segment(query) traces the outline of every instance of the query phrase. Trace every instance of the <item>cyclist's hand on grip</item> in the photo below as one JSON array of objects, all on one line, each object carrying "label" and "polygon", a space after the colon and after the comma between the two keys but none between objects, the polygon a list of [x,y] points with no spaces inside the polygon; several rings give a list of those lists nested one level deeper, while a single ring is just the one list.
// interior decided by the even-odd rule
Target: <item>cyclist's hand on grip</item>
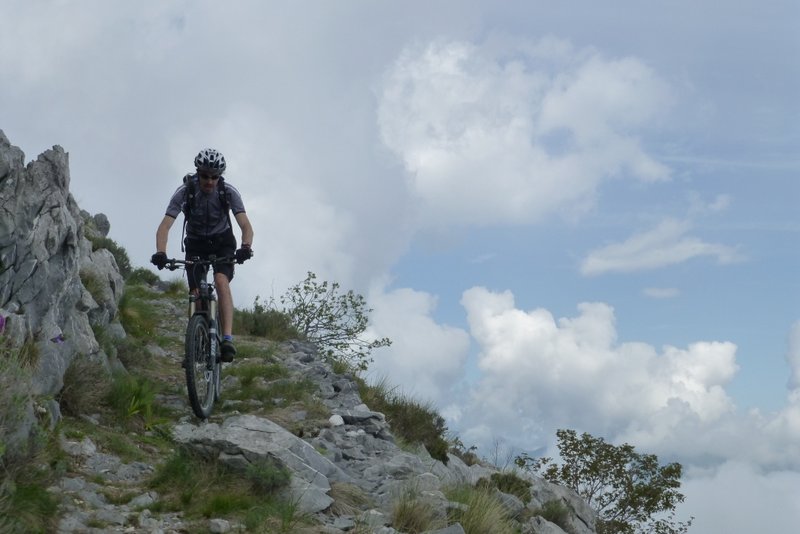
[{"label": "cyclist's hand on grip", "polygon": [[235,251],[235,255],[236,263],[240,264],[249,259],[253,257],[253,252],[249,244],[243,244],[242,247]]},{"label": "cyclist's hand on grip", "polygon": [[151,263],[153,264],[160,270],[164,269],[168,261],[167,254],[164,252],[158,252],[153,254],[151,258]]}]

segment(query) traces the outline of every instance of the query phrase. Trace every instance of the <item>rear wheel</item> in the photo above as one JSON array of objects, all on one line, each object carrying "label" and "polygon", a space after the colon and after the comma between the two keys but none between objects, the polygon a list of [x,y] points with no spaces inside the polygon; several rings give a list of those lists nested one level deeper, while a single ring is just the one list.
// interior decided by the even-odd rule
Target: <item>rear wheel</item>
[{"label": "rear wheel", "polygon": [[214,401],[215,375],[214,371],[216,358],[212,358],[208,325],[205,317],[201,314],[196,314],[191,317],[187,328],[185,344],[186,349],[185,360],[185,367],[188,395],[193,410],[197,417],[204,419],[208,418],[211,412]]}]

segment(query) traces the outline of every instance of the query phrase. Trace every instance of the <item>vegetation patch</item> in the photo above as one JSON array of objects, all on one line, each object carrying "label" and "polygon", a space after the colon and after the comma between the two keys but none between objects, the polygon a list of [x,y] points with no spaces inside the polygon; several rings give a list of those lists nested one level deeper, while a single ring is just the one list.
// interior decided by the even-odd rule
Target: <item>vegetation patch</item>
[{"label": "vegetation patch", "polygon": [[268,338],[275,341],[286,341],[300,338],[301,334],[293,324],[290,316],[286,313],[277,309],[272,305],[265,305],[257,295],[251,309],[236,309],[234,315],[234,331],[243,334]]},{"label": "vegetation patch", "polygon": [[450,522],[459,522],[467,534],[484,534],[490,532],[494,534],[516,534],[517,530],[503,505],[494,495],[494,490],[484,487],[473,487],[468,484],[445,489],[445,495],[451,500],[465,505],[464,509],[455,509],[451,510]]},{"label": "vegetation patch", "polygon": [[532,483],[520,477],[516,474],[512,472],[504,472],[502,473],[493,473],[489,479],[483,478],[479,480],[477,485],[481,487],[492,488],[496,488],[502,492],[516,496],[526,505],[531,501],[531,496],[530,489]]},{"label": "vegetation patch", "polygon": [[447,454],[449,445],[445,437],[447,431],[444,418],[437,413],[432,405],[420,403],[407,396],[395,392],[395,388],[390,388],[385,378],[372,385],[368,385],[364,380],[358,378],[360,397],[373,410],[383,413],[386,417],[394,433],[407,443],[424,445],[430,455],[434,458],[447,464],[448,460]]}]

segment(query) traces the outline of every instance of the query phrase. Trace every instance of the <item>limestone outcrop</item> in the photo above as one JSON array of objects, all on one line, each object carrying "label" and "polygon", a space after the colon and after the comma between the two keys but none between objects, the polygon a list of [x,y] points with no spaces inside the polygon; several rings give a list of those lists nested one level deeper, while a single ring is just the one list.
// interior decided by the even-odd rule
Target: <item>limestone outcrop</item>
[{"label": "limestone outcrop", "polygon": [[[82,213],[70,192],[69,155],[59,146],[55,146],[25,166],[23,151],[11,144],[0,130],[0,312],[4,325],[0,338],[0,349],[7,354],[25,348],[33,367],[30,394],[37,396],[52,397],[62,389],[64,372],[77,355],[89,357],[108,368],[108,356],[98,344],[94,331],[110,324],[114,319],[125,284],[112,254],[108,249],[94,247],[88,237],[103,237],[109,228],[106,216],[90,217]],[[24,428],[32,422],[27,418],[19,424]],[[51,403],[47,408],[57,411],[57,403]]]}]

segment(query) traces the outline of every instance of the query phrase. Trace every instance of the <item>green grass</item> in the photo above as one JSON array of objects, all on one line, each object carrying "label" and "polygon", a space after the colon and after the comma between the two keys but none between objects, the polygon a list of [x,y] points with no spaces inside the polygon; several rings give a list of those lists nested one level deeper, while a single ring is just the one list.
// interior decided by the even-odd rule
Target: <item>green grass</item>
[{"label": "green grass", "polygon": [[157,309],[150,301],[156,298],[158,294],[142,285],[132,285],[126,287],[119,305],[119,317],[123,327],[128,335],[140,339],[147,339],[153,337],[158,322]]},{"label": "green grass", "polygon": [[245,363],[234,367],[227,371],[228,374],[239,377],[243,387],[250,387],[258,377],[268,381],[289,377],[289,372],[287,368],[281,364],[255,363]]},{"label": "green grass", "polygon": [[269,338],[275,341],[285,341],[302,337],[299,331],[293,326],[289,315],[259,301],[259,297],[256,297],[252,309],[236,309],[234,313],[234,331],[243,334]]},{"label": "green grass", "polygon": [[515,472],[493,473],[489,479],[483,478],[478,481],[478,486],[489,488],[496,488],[505,493],[514,495],[520,499],[526,506],[531,500],[530,488],[532,483],[520,477]]},{"label": "green grass", "polygon": [[447,455],[449,444],[445,437],[447,430],[444,419],[435,410],[431,404],[421,403],[405,395],[397,393],[394,388],[390,387],[386,379],[380,380],[371,386],[359,378],[359,389],[362,400],[373,410],[383,413],[386,417],[394,434],[408,444],[423,444],[432,457],[446,464],[448,460]]},{"label": "green grass", "polygon": [[79,355],[74,358],[65,372],[63,379],[63,387],[56,397],[63,414],[76,416],[82,414],[87,414],[97,410],[98,406],[108,393],[111,386],[111,378],[106,370],[98,361],[94,361],[83,355]]},{"label": "green grass", "polygon": [[[207,459],[185,449],[177,449],[157,470],[151,482],[151,487],[159,492],[162,499],[151,508],[155,511],[181,511],[187,519],[218,517],[237,517],[243,520],[248,527],[248,531],[259,532],[259,528],[268,528],[263,532],[291,532],[290,527],[301,520],[294,505],[277,496],[289,481],[289,471],[266,460],[253,466],[244,473],[232,471],[216,460]],[[282,530],[285,526],[290,529]]]},{"label": "green grass", "polygon": [[57,479],[65,474],[69,461],[59,446],[54,435],[42,437],[38,442],[34,442],[23,452],[18,451],[14,458],[3,458],[0,462],[0,471],[3,475],[0,479],[0,532],[50,532],[55,530],[58,508],[58,498],[47,490]]},{"label": "green grass", "polygon": [[491,489],[465,485],[451,488],[446,488],[444,492],[448,499],[466,505],[464,510],[453,509],[450,520],[461,524],[466,534],[485,534],[490,532],[494,534],[516,534],[517,530],[500,501],[495,498]]},{"label": "green grass", "polygon": [[107,404],[115,413],[119,421],[129,427],[140,427],[148,430],[163,421],[163,414],[155,402],[155,396],[158,391],[158,385],[144,377],[128,374],[120,374],[115,376],[106,399]]},{"label": "green grass", "polygon": [[416,534],[445,527],[447,522],[442,518],[437,517],[436,510],[431,502],[421,499],[419,490],[411,485],[402,489],[398,497],[394,500],[392,512],[392,526],[397,530],[411,534]]}]

